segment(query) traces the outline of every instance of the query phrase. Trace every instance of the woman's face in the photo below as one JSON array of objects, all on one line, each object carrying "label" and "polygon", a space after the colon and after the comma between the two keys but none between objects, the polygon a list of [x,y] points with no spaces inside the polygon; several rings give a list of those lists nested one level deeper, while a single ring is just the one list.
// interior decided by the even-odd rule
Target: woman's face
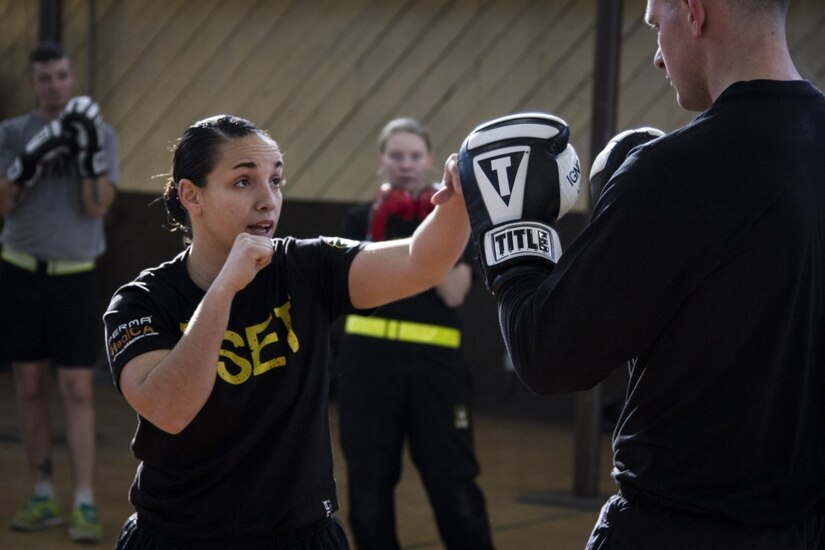
[{"label": "woman's face", "polygon": [[275,142],[266,136],[251,134],[223,144],[219,149],[219,158],[204,187],[198,187],[188,180],[182,180],[180,192],[185,193],[192,227],[193,242],[219,247],[228,254],[237,235],[243,232],[272,238],[275,230],[283,202],[281,187],[283,175],[283,157]]},{"label": "woman's face", "polygon": [[383,151],[380,156],[380,169],[387,182],[393,185],[400,186],[412,192],[417,192],[428,184],[428,176],[433,164],[433,154],[427,150],[427,145],[423,138],[415,134],[406,132],[398,132],[390,136],[387,140]]}]

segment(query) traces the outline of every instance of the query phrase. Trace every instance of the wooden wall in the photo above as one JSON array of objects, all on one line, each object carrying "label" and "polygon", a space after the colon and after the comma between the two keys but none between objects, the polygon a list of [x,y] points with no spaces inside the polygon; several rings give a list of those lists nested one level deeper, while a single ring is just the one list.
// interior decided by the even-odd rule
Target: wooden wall
[{"label": "wooden wall", "polygon": [[[168,171],[170,145],[192,121],[226,111],[249,118],[270,131],[287,155],[287,199],[343,202],[370,199],[376,186],[376,134],[387,120],[400,115],[419,117],[432,128],[437,155],[442,158],[458,148],[465,135],[479,122],[509,112],[532,109],[555,112],[567,120],[586,171],[592,155],[589,150],[596,0],[232,0],[64,0],[62,4],[63,36],[80,81],[78,92],[91,93],[101,104],[105,118],[120,132],[123,190],[156,194],[162,182],[153,176]],[[652,67],[656,35],[642,22],[645,0],[625,0],[619,129],[642,124],[674,129],[693,116],[679,109],[662,73]],[[5,118],[31,107],[31,94],[26,82],[26,54],[36,39],[39,2],[32,0],[0,0],[0,116]],[[790,40],[801,72],[819,85],[825,85],[825,1],[797,0],[791,9]],[[576,207],[586,211],[586,196]]]},{"label": "wooden wall", "polygon": [[[189,124],[212,113],[229,112],[250,118],[271,132],[286,153],[288,185],[278,234],[305,237],[335,233],[343,210],[351,203],[370,199],[376,186],[376,136],[383,123],[396,116],[417,116],[430,126],[438,155],[446,158],[478,122],[513,111],[535,109],[558,113],[570,123],[575,145],[588,171],[596,0],[94,0],[62,0],[63,38],[79,80],[78,93],[90,93],[101,104],[105,118],[118,130],[122,149],[122,192],[110,215],[108,252],[100,260],[102,282],[101,309],[118,286],[135,277],[140,269],[168,259],[182,247],[180,237],[165,230],[163,207],[154,201],[163,183],[153,176],[168,171],[168,148]],[[474,286],[463,310],[466,355],[473,368],[475,402],[490,408],[499,405],[522,407],[543,418],[571,419],[572,396],[536,399],[502,367],[504,350],[498,330],[494,302],[480,283]],[[642,21],[646,0],[625,0],[618,129],[650,124],[669,131],[689,121],[693,115],[679,109],[662,73],[652,67],[656,36]],[[0,120],[23,112],[32,106],[26,58],[38,35],[38,0],[0,0]],[[800,72],[825,89],[825,3],[821,0],[792,0],[788,37]],[[586,191],[575,212],[565,217],[559,229],[566,245],[586,223]],[[621,397],[622,383],[605,383],[606,400]]]}]

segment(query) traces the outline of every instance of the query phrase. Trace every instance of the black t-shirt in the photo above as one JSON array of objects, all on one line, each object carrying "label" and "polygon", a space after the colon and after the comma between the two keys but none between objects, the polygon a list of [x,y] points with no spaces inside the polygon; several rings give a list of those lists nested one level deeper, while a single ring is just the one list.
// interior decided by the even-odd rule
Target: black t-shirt
[{"label": "black t-shirt", "polygon": [[686,127],[638,148],[610,180],[585,231],[571,244],[549,276],[515,276],[498,297],[503,329],[518,373],[534,390],[545,393],[586,389],[630,361],[627,401],[614,434],[614,476],[621,488],[673,509],[718,516],[749,525],[789,524],[825,500],[825,164],[825,97],[808,82],[751,81],[735,83],[722,93],[711,108]]},{"label": "black t-shirt", "polygon": [[[328,423],[328,385],[327,362],[330,325],[339,314],[352,310],[348,289],[348,268],[362,245],[352,241],[324,238],[303,240],[275,238],[273,262],[259,272],[253,281],[235,296],[220,354],[216,359],[216,385],[201,411],[179,435],[165,433],[140,416],[132,450],[141,462],[130,495],[142,527],[184,541],[231,541],[256,540],[297,532],[320,521],[337,509]],[[205,293],[185,273],[188,249],[171,261],[146,271],[116,292],[104,317],[108,357],[115,383],[128,360],[152,350],[173,348]]]},{"label": "black t-shirt", "polygon": [[[404,342],[344,333],[342,333],[336,355],[337,368],[343,371],[351,364],[374,365],[378,368],[383,368],[387,361],[398,361],[415,364],[431,363],[456,367],[464,365],[462,355],[458,349]],[[413,296],[376,308],[373,313],[374,317],[443,326],[460,329],[461,325],[459,311],[446,305],[433,287]],[[345,214],[339,234],[345,238],[361,240],[367,237],[372,203],[363,203],[350,208]],[[400,238],[409,236],[422,220],[393,224],[395,231],[389,238]],[[469,263],[472,259],[472,249],[468,246],[461,261]],[[392,225],[394,219],[387,222]]]},{"label": "black t-shirt", "polygon": [[[374,315],[379,317],[433,324],[457,328],[460,328],[460,319],[457,310],[446,306],[437,293],[434,288],[428,290],[408,298],[387,304],[376,309]],[[350,208],[345,214],[339,234],[343,237],[356,240],[364,240],[367,236],[367,228],[372,203],[363,203]],[[399,238],[408,236],[422,220],[418,220],[408,225],[406,232],[393,236]],[[468,263],[472,262],[472,250],[469,246],[465,251],[462,261]]]}]

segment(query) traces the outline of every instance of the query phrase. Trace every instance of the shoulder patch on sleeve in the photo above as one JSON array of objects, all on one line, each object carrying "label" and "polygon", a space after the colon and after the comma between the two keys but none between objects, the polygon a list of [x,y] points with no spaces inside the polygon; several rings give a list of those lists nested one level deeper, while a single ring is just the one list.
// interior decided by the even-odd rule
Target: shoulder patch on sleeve
[{"label": "shoulder patch on sleeve", "polygon": [[320,237],[322,242],[329,247],[346,249],[344,248],[352,248],[356,247],[360,244],[359,241],[338,237],[327,237],[323,236]]}]

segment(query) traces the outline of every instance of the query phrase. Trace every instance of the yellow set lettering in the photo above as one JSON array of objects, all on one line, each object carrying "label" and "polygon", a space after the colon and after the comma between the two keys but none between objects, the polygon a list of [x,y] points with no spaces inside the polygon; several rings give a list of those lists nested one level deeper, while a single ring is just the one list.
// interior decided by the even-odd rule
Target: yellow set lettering
[{"label": "yellow set lettering", "polygon": [[[225,361],[219,360],[217,367],[217,371],[219,376],[228,383],[237,385],[242,383],[249,379],[252,369],[251,362],[230,350],[228,350],[223,345],[218,355],[227,359],[235,366],[237,371],[234,375],[227,366]],[[237,348],[242,348],[244,344],[243,338],[238,334],[232,331],[225,331],[224,341],[228,341]]]},{"label": "yellow set lettering", "polygon": [[280,307],[276,307],[274,311],[277,317],[281,319],[287,330],[287,341],[289,346],[293,353],[297,352],[299,349],[299,342],[297,336],[293,330],[292,327],[290,311],[291,307],[291,303],[288,301]]},{"label": "yellow set lettering", "polygon": [[[286,356],[278,356],[266,362],[261,362],[260,357],[261,351],[265,346],[280,341],[277,332],[273,331],[266,333],[266,330],[272,322],[273,318],[271,314],[265,322],[255,325],[246,328],[246,334],[253,363],[254,364],[253,375],[258,375],[277,367],[286,365]],[[263,334],[263,339],[258,337]]]},{"label": "yellow set lettering", "polygon": [[[294,353],[300,348],[298,337],[293,330],[290,312],[291,304],[288,300],[282,305],[273,309],[274,317],[271,313],[266,320],[260,323],[246,327],[243,335],[231,330],[225,331],[217,366],[217,374],[226,382],[235,385],[245,383],[251,376],[257,376],[287,364],[287,356],[279,355],[265,361],[261,359],[263,350],[268,346],[274,345],[284,338],[290,350]],[[276,318],[280,320],[283,327],[273,322]],[[181,331],[185,331],[187,324],[181,323]]]}]

